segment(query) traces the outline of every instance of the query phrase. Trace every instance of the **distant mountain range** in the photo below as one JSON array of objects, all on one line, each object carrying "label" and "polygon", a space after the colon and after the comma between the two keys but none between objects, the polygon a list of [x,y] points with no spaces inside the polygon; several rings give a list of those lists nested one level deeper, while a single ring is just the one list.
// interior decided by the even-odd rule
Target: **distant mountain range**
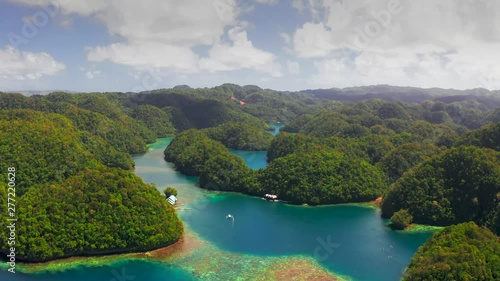
[{"label": "distant mountain range", "polygon": [[[354,102],[372,99],[380,99],[388,101],[392,101],[410,103],[418,103],[427,100],[433,100],[447,103],[463,101],[474,101],[486,105],[491,108],[500,107],[500,90],[492,91],[482,88],[463,90],[435,88],[427,88],[405,87],[385,85],[374,85],[370,86],[365,86],[342,88],[318,89],[310,89],[294,92],[287,93],[295,93],[306,94],[319,99]],[[14,91],[26,96],[39,95],[44,95],[54,92],[60,92],[75,93],[77,92],[62,90],[53,90],[37,91],[32,90],[28,91]],[[263,89],[254,85],[247,85],[240,88],[253,92],[263,91]],[[180,85],[170,88],[174,90],[187,90],[192,88],[187,85]],[[231,85],[233,84],[222,84],[225,85]],[[274,91],[285,93],[281,91]]]},{"label": "distant mountain range", "polygon": [[409,103],[420,102],[427,100],[432,100],[441,101],[447,103],[459,101],[476,101],[494,108],[500,106],[500,90],[492,91],[481,88],[464,90],[433,88],[428,89],[411,87],[401,87],[386,85],[377,85],[373,86],[352,87],[340,89],[338,88],[326,89],[308,89],[301,92],[310,94],[317,98],[324,99],[342,101],[351,101],[353,102],[377,98],[389,101],[396,101]]}]

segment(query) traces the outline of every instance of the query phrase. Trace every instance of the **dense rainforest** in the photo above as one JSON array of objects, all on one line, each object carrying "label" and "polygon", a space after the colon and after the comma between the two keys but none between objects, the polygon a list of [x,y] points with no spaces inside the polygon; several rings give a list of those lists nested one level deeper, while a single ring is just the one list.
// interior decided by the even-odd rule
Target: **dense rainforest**
[{"label": "dense rainforest", "polygon": [[498,213],[500,201],[500,153],[490,149],[484,149],[471,146],[460,146],[446,151],[425,161],[406,173],[397,181],[391,187],[384,198],[382,205],[383,216],[391,217],[397,210],[406,209],[413,217],[413,221],[417,223],[443,226],[464,222],[473,221],[480,225],[488,225],[494,232],[498,227],[493,220],[499,215]]},{"label": "dense rainforest", "polygon": [[[31,215],[22,218],[28,224],[21,230],[31,234],[22,251],[26,260],[43,260],[79,253],[90,254],[120,249],[139,250],[165,245],[179,238],[182,226],[159,192],[130,174],[134,164],[130,155],[145,152],[147,144],[158,138],[176,135],[173,141],[165,151],[165,160],[175,163],[180,172],[198,177],[201,188],[238,192],[259,196],[270,192],[291,203],[312,205],[370,201],[382,196],[382,213],[397,229],[415,223],[447,226],[419,250],[406,274],[406,280],[498,280],[498,237],[488,231],[500,234],[500,98],[485,90],[460,91],[379,86],[283,92],[251,86],[225,84],[211,88],[193,89],[187,86],[136,93],[90,93],[72,94],[60,92],[29,97],[12,93],[0,93],[0,158],[3,171],[11,164],[22,169],[17,180],[20,209]],[[256,171],[249,169],[242,159],[229,153],[228,148],[246,150],[267,150],[268,167]],[[147,214],[149,227],[142,230],[120,228]],[[271,136],[269,122],[287,122],[278,136]],[[83,230],[82,225],[91,229],[102,228],[109,234],[98,238]],[[482,256],[471,257],[477,249],[488,249]],[[141,197],[155,203],[145,207]],[[459,256],[470,257],[470,265],[466,263]],[[1,174],[0,180],[5,187],[6,175]],[[72,198],[70,202],[63,201],[56,198]],[[48,235],[45,243],[40,235]],[[153,235],[160,230],[165,235]],[[72,221],[64,216],[71,213]],[[119,214],[108,210],[120,210]]]},{"label": "dense rainforest", "polygon": [[487,229],[479,227],[472,222],[447,227],[437,233],[424,244],[417,252],[410,263],[403,279],[405,281],[430,280],[436,281],[463,280],[491,281],[500,280],[500,238]]},{"label": "dense rainforest", "polygon": [[[17,201],[17,228],[16,255],[19,260],[32,261],[44,261],[68,256],[116,253],[132,251],[146,251],[171,244],[179,239],[183,228],[172,206],[166,202],[154,186],[144,184],[140,178],[128,172],[114,168],[101,168],[86,170],[61,182],[35,186]],[[6,233],[2,232],[1,241],[7,246]],[[0,188],[1,197],[6,199],[6,189]],[[6,253],[7,248],[1,250]]]},{"label": "dense rainforest", "polygon": [[[183,227],[174,210],[154,186],[146,184],[131,172],[100,161],[101,157],[95,155],[96,151],[84,143],[85,139],[94,136],[78,130],[72,120],[60,114],[21,109],[22,110],[0,110],[0,165],[3,172],[0,175],[0,213],[7,214],[7,193],[16,194],[9,203],[14,203],[16,218],[16,256],[18,260],[37,262],[75,255],[87,255],[149,250],[171,244],[179,239],[183,231]],[[8,231],[0,231],[0,252],[5,254],[9,252]],[[8,221],[1,220],[0,227],[6,229]],[[110,144],[103,142],[98,145],[105,149]],[[11,174],[6,173],[10,167],[16,168]],[[14,182],[16,186],[8,185],[8,180]]]},{"label": "dense rainforest", "polygon": [[200,177],[200,186],[207,189],[226,191],[235,191],[248,193],[254,179],[254,173],[246,165],[242,159],[229,153],[228,149],[219,142],[208,137],[205,132],[199,130],[191,129],[178,134],[169,146],[164,150],[165,159],[176,164],[177,169],[181,172],[188,175]]},{"label": "dense rainforest", "polygon": [[213,128],[205,129],[205,131],[209,137],[222,143],[227,147],[238,150],[268,150],[272,140],[272,135],[257,127],[248,124],[242,123],[230,122]]},{"label": "dense rainforest", "polygon": [[311,205],[353,202],[363,202],[373,200],[381,195],[386,186],[383,173],[378,169],[363,159],[349,157],[340,152],[325,146],[317,145],[312,145],[300,152],[294,153],[271,162],[267,168],[257,171],[250,170],[245,164],[242,159],[230,154],[226,147],[209,137],[205,132],[197,130],[189,130],[179,134],[165,150],[165,159],[176,164],[177,169],[185,174],[200,177],[200,185],[205,188],[227,191],[236,191],[256,195],[271,193],[278,195],[282,199],[297,204],[307,203]]},{"label": "dense rainforest", "polygon": [[[7,171],[8,167],[14,166],[19,172],[16,177],[16,196],[21,196],[35,186],[52,182],[59,182],[82,171],[87,168],[97,167],[99,164],[95,156],[88,151],[78,137],[78,132],[69,120],[61,115],[27,110],[0,111],[0,152],[1,158],[0,165],[2,171]],[[1,173],[0,177],[5,176],[5,173]]]},{"label": "dense rainforest", "polygon": [[275,194],[283,200],[298,204],[305,203],[313,205],[371,201],[382,195],[387,186],[381,171],[363,159],[350,157],[340,151],[319,145],[307,145],[302,150],[274,160],[264,169],[258,172],[258,181],[262,188],[262,192]]}]

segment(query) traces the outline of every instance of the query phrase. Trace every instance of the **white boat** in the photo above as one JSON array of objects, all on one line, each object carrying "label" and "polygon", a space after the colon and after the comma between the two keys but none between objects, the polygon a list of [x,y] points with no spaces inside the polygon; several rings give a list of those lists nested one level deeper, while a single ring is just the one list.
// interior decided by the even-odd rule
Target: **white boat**
[{"label": "white boat", "polygon": [[269,194],[265,194],[264,196],[264,200],[265,199],[272,202],[278,202],[278,198],[277,195]]},{"label": "white boat", "polygon": [[226,217],[226,219],[234,219],[234,217],[230,214],[229,213]]}]

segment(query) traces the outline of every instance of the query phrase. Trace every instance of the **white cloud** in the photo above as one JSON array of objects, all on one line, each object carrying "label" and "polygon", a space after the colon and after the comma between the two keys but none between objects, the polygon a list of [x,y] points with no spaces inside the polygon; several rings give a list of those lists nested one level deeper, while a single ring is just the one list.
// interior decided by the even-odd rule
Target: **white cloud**
[{"label": "white cloud", "polygon": [[232,28],[228,33],[231,44],[223,43],[217,43],[210,49],[208,58],[204,58],[200,60],[200,68],[204,70],[212,71],[225,71],[249,68],[257,70],[261,72],[267,73],[274,77],[278,77],[282,76],[279,64],[275,62],[275,56],[271,53],[256,49],[248,39],[247,37],[247,33],[239,28]]},{"label": "white cloud", "polygon": [[201,44],[211,44],[224,34],[224,28],[228,25],[235,23],[238,12],[235,0],[226,0],[204,1],[188,0],[180,2],[173,0],[162,1],[154,0],[135,1],[131,0],[111,0],[107,1],[95,0],[82,1],[62,0],[10,0],[24,5],[37,6],[51,4],[58,6],[63,15],[75,14],[87,17],[94,17],[106,26],[111,34],[125,38],[128,42],[136,44],[143,41],[190,46]]},{"label": "white cloud", "polygon": [[299,63],[295,61],[289,61],[291,60],[287,61],[287,65],[288,71],[290,74],[294,74],[295,75],[300,74],[300,65]]},{"label": "white cloud", "polygon": [[343,86],[377,84],[381,83],[430,87],[434,86],[464,88],[478,87],[493,88],[500,87],[499,79],[494,76],[500,73],[499,57],[500,41],[500,2],[492,0],[473,1],[469,0],[444,0],[440,1],[424,0],[419,1],[401,0],[352,0],[348,1],[330,0],[301,0],[293,4],[297,9],[310,12],[312,20],[303,24],[293,35],[293,51],[296,56],[304,58],[313,58],[317,73],[309,82],[329,86]]},{"label": "white cloud", "polygon": [[[85,50],[89,61],[96,62],[109,61],[142,69],[149,67],[155,67],[177,73],[196,73],[200,71],[209,71],[209,72],[250,68],[276,76],[280,75],[274,55],[255,47],[243,31],[231,35],[235,27],[241,27],[245,24],[236,19],[241,12],[236,4],[236,0],[213,0],[209,1],[187,0],[183,1],[169,0],[145,0],[141,1],[129,0],[91,0],[83,2],[66,0],[11,0],[27,5],[39,5],[58,2],[63,17],[73,14],[94,18],[106,26],[110,34],[121,38],[120,42],[102,46],[87,46]],[[192,48],[206,45],[211,49],[209,57],[200,57]],[[224,37],[230,38],[230,43],[221,43]],[[276,1],[260,1],[270,3]]]},{"label": "white cloud", "polygon": [[[108,30],[114,43],[101,46],[88,46],[85,50],[88,61],[98,63],[107,61],[131,67],[130,71],[140,73],[153,67],[166,77],[216,77],[220,80],[232,79],[230,71],[242,69],[260,71],[265,78],[289,75],[293,80],[310,81],[308,87],[365,85],[382,83],[402,85],[466,88],[481,86],[487,88],[500,88],[500,56],[500,1],[488,0],[419,0],[292,0],[287,3],[311,18],[306,23],[299,22],[304,16],[298,16],[295,23],[300,25],[295,31],[279,33],[280,58],[284,65],[279,65],[277,55],[262,49],[252,41],[246,29],[260,26],[240,21],[241,15],[253,9],[265,8],[254,3],[272,4],[278,0],[257,0],[244,2],[235,0],[186,1],[164,0],[90,0],[86,1],[58,0],[8,0],[12,2],[34,7],[58,2],[59,12],[55,20],[64,21],[70,26],[76,15],[89,18],[102,24]],[[36,78],[46,74],[18,71],[23,74],[8,76],[23,79]],[[269,25],[280,26],[280,17],[276,17]],[[0,76],[5,77],[6,66],[0,65]],[[56,73],[50,67],[40,70],[45,73]],[[315,67],[315,73],[309,73],[309,62]],[[275,84],[287,79],[271,79]],[[258,79],[249,75],[246,79]]]},{"label": "white cloud", "polygon": [[198,70],[197,64],[198,56],[190,49],[173,45],[150,42],[146,42],[139,44],[117,43],[105,46],[87,47],[87,57],[89,61],[96,62],[102,62],[108,60],[118,64],[133,66],[139,68],[143,68],[153,66],[162,68],[166,68],[180,72],[190,73]]},{"label": "white cloud", "polygon": [[297,56],[302,57],[308,58],[317,57],[324,57],[328,55],[331,51],[338,47],[335,42],[331,38],[331,34],[323,23],[305,23],[302,28],[298,29],[294,35],[293,40],[294,46],[294,50]]},{"label": "white cloud", "polygon": [[494,54],[496,50],[500,49],[500,43],[481,47],[492,55],[478,59],[476,50],[477,44],[456,52],[447,52],[444,48],[425,46],[410,48],[396,48],[391,50],[381,49],[364,52],[352,60],[342,57],[314,61],[318,73],[311,78],[310,83],[317,86],[328,87],[334,86],[339,87],[346,87],[358,85],[386,84],[406,86],[454,88],[475,88],[479,87],[491,89],[500,89],[500,67],[495,62],[500,61],[500,54]]},{"label": "white cloud", "polygon": [[32,80],[37,79],[43,76],[53,75],[62,70],[65,69],[65,65],[57,61],[47,53],[36,53],[21,51],[10,46],[8,46],[4,49],[0,49],[0,77],[7,79],[11,79],[24,80],[28,79]]},{"label": "white cloud", "polygon": [[[419,1],[401,0],[353,0],[349,1],[331,0],[310,0],[306,6],[309,12],[314,16],[314,20],[306,23],[296,31],[295,36],[312,42],[311,47],[316,42],[319,47],[323,49],[326,40],[329,44],[327,49],[332,50],[345,45],[355,45],[355,38],[366,36],[370,37],[364,49],[372,47],[398,47],[424,43],[450,47],[457,47],[471,41],[500,41],[500,20],[498,16],[500,12],[500,2],[492,0],[475,1],[467,0],[444,0],[440,1],[424,0]],[[297,52],[301,55],[305,50],[298,48]],[[310,27],[316,25],[316,30]],[[381,32],[375,32],[378,28]],[[318,34],[322,35],[319,39]]]}]

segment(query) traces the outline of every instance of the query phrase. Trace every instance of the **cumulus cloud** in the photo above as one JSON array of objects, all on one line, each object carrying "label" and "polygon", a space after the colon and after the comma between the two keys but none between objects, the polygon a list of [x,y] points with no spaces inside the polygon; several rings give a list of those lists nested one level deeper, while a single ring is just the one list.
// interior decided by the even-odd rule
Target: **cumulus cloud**
[{"label": "cumulus cloud", "polygon": [[287,65],[288,71],[290,74],[296,74],[294,75],[300,74],[300,65],[299,63],[295,61],[289,61],[291,60],[287,61]]},{"label": "cumulus cloud", "polygon": [[[244,31],[231,34],[236,26],[240,29],[245,25],[237,19],[240,12],[235,0],[217,0],[209,1],[187,0],[183,1],[169,0],[146,0],[142,1],[128,0],[111,0],[107,1],[97,0],[82,1],[62,0],[11,0],[26,5],[42,5],[51,4],[58,5],[63,15],[70,15],[75,14],[96,19],[107,27],[110,34],[122,39],[117,43],[101,46],[87,46],[85,50],[89,61],[96,62],[110,61],[119,64],[127,65],[140,69],[151,67],[157,67],[177,73],[196,73],[202,71],[219,71],[249,68],[279,76],[274,56],[270,53],[253,46]],[[209,57],[200,57],[192,48],[205,46],[211,48]],[[225,37],[229,38],[229,43],[221,43]],[[268,3],[275,1],[261,1]],[[227,56],[222,53],[227,52]]]},{"label": "cumulus cloud", "polygon": [[37,53],[22,51],[7,45],[4,49],[0,49],[0,77],[5,79],[28,80],[34,80],[46,75],[53,75],[62,70],[65,69],[65,65],[55,60],[53,57],[46,53]]},{"label": "cumulus cloud", "polygon": [[204,58],[200,60],[200,67],[205,70],[212,71],[224,71],[241,69],[246,68],[251,68],[269,74],[274,77],[278,77],[282,76],[280,69],[280,65],[275,62],[275,56],[271,53],[254,48],[252,44],[247,37],[247,33],[239,28],[233,28],[228,32],[231,43],[217,43],[210,49],[208,58]]},{"label": "cumulus cloud", "polygon": [[94,62],[102,62],[107,60],[119,64],[127,65],[139,68],[156,67],[167,68],[175,71],[189,73],[196,72],[198,69],[197,65],[198,57],[191,49],[174,45],[149,42],[144,42],[141,44],[119,43],[104,46],[90,47],[86,48],[88,60]]},{"label": "cumulus cloud", "polygon": [[[84,1],[62,0],[8,0],[28,6],[57,5],[59,11],[56,20],[66,21],[70,24],[75,15],[88,18],[104,25],[112,37],[113,43],[100,46],[91,45],[85,48],[88,61],[95,63],[107,61],[132,67],[131,71],[139,72],[154,68],[166,76],[171,74],[192,78],[189,74],[214,75],[219,72],[247,69],[258,71],[269,77],[281,77],[289,74],[295,81],[300,73],[310,83],[307,87],[347,86],[385,83],[399,85],[452,87],[457,88],[485,87],[491,89],[500,87],[500,55],[500,1],[486,0],[295,0],[287,2],[302,15],[288,14],[283,16],[298,16],[291,25],[280,27],[276,37],[282,46],[273,46],[280,56],[258,47],[247,32],[248,28],[263,28],[253,24],[248,16],[249,23],[241,22],[242,15],[252,8],[266,8],[254,3],[275,4],[278,0],[256,0],[248,2],[233,0],[212,0],[208,1],[192,0],[179,1],[171,0],[90,0]],[[276,24],[280,17],[269,19],[271,26]]]},{"label": "cumulus cloud", "polygon": [[311,23],[309,22],[304,24],[301,28],[296,31],[293,38],[294,50],[299,57],[310,58],[320,57],[324,57],[330,54],[331,52],[339,47],[335,41],[333,40],[329,30],[326,27],[324,23]]},{"label": "cumulus cloud", "polygon": [[313,78],[311,82],[339,86],[361,85],[386,83],[401,85],[455,87],[469,88],[474,87],[494,88],[500,86],[492,74],[500,74],[500,64],[494,63],[499,57],[496,50],[500,50],[500,2],[492,0],[473,1],[469,0],[445,0],[441,1],[423,0],[419,1],[401,0],[353,0],[349,1],[331,0],[296,0],[295,7],[311,14],[312,20],[303,24],[293,35],[293,49],[296,56],[313,59],[318,73]]},{"label": "cumulus cloud", "polygon": [[314,64],[318,73],[312,77],[311,84],[324,87],[334,85],[338,87],[344,87],[386,83],[404,86],[409,85],[423,87],[462,88],[475,88],[479,87],[491,89],[500,89],[500,69],[495,65],[494,61],[500,61],[500,54],[494,53],[500,46],[481,47],[492,55],[491,56],[479,58],[476,50],[477,44],[468,48],[464,48],[458,51],[450,52],[443,48],[436,48],[425,46],[410,48],[396,48],[389,51],[385,49],[373,49],[369,52],[363,52],[353,60],[343,57],[332,58],[323,60],[316,60]]}]

